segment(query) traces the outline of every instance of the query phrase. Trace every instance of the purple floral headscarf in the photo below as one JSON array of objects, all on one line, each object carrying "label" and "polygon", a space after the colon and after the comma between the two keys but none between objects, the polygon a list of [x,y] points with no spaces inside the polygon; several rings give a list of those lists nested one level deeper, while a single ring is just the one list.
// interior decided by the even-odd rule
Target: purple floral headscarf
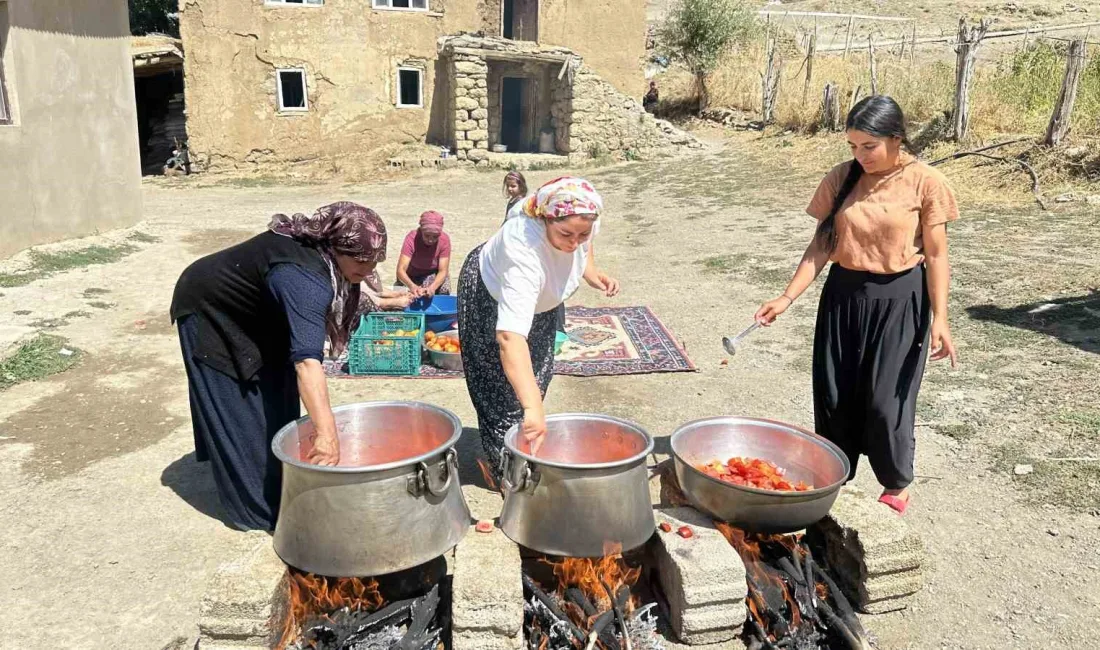
[{"label": "purple floral headscarf", "polygon": [[289,217],[283,214],[274,214],[268,227],[273,232],[315,247],[320,251],[329,269],[334,296],[326,321],[326,332],[333,356],[338,356],[347,346],[355,319],[360,296],[360,286],[349,283],[340,272],[334,256],[340,254],[352,257],[359,261],[376,262],[384,261],[386,256],[387,235],[384,223],[380,216],[372,210],[352,202],[339,202],[320,207],[312,216],[297,213]]}]

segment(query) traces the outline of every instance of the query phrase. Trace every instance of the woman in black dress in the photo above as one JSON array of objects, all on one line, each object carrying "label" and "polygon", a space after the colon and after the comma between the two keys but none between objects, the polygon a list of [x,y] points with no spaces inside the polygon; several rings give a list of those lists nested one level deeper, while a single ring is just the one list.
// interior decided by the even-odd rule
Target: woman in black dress
[{"label": "woman in black dress", "polygon": [[211,462],[218,494],[231,522],[238,528],[273,530],[278,512],[282,467],[269,448],[273,435],[283,426],[300,417],[299,398],[303,402],[316,430],[302,456],[314,464],[337,465],[341,456],[322,363],[326,339],[334,356],[347,346],[360,298],[360,284],[385,257],[387,236],[383,220],[370,209],[347,201],[320,207],[312,217],[274,215],[267,231],[235,246],[197,260],[184,271],[176,285],[170,313],[178,328],[187,375],[197,460]]},{"label": "woman in black dress", "polygon": [[859,102],[847,116],[846,131],[854,159],[834,167],[824,178],[806,211],[819,225],[785,293],[759,307],[756,320],[768,325],[788,309],[831,262],[818,307],[812,368],[816,432],[838,445],[849,458],[853,478],[860,455],[865,455],[884,491],[878,500],[902,514],[908,506],[914,469],[916,403],[927,358],[958,360],[947,317],[950,270],[948,259],[947,226],[959,216],[955,197],[944,176],[908,152],[904,113],[892,98],[874,95]]}]

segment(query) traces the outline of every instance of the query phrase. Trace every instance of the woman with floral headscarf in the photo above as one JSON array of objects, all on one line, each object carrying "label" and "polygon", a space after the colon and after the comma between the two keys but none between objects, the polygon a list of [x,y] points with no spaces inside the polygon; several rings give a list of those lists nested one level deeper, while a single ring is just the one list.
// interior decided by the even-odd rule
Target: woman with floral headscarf
[{"label": "woman with floral headscarf", "polygon": [[425,296],[430,297],[438,294],[450,295],[449,268],[451,252],[451,244],[449,236],[443,231],[444,217],[440,212],[428,211],[421,215],[418,228],[408,233],[404,240],[397,267],[397,281],[407,287],[414,298]]},{"label": "woman with floral headscarf", "polygon": [[542,401],[553,375],[554,342],[556,331],[555,309],[578,288],[581,280],[610,297],[618,294],[619,283],[595,267],[592,241],[599,229],[603,200],[587,180],[567,177],[548,182],[524,202],[524,217],[509,219],[490,240],[473,250],[463,265],[459,284],[458,317],[462,358],[468,390],[477,412],[482,442],[493,470],[499,479],[500,452],[507,429],[522,422],[522,432],[536,454],[547,431]]},{"label": "woman with floral headscarf", "polygon": [[184,271],[176,285],[170,313],[178,328],[188,382],[197,461],[211,460],[216,487],[231,524],[240,529],[273,529],[278,512],[282,467],[269,445],[277,430],[300,416],[299,399],[304,403],[315,428],[301,454],[304,461],[320,465],[337,465],[341,456],[322,363],[326,339],[336,356],[347,346],[360,297],[360,284],[385,257],[387,237],[383,220],[370,209],[347,201],[320,207],[312,216],[275,214],[267,231],[235,246],[197,260]]}]

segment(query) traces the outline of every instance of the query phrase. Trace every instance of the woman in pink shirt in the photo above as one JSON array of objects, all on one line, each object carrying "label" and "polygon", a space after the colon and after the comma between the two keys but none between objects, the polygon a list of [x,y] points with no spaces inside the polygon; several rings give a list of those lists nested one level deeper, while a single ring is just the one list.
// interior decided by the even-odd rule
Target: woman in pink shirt
[{"label": "woman in pink shirt", "polygon": [[410,232],[405,237],[397,267],[397,281],[409,289],[410,293],[416,298],[438,294],[450,294],[449,267],[451,252],[451,243],[449,237],[443,230],[444,216],[436,211],[427,211],[421,215],[418,229]]}]

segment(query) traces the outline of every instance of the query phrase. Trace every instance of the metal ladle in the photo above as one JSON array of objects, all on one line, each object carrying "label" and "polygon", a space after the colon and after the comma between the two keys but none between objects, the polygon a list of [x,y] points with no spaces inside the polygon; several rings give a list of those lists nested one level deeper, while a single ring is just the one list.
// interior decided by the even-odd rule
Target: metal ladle
[{"label": "metal ladle", "polygon": [[757,321],[747,328],[732,338],[723,336],[722,343],[727,353],[732,356],[736,354],[738,347],[743,339],[759,327],[760,327],[761,323]]}]

